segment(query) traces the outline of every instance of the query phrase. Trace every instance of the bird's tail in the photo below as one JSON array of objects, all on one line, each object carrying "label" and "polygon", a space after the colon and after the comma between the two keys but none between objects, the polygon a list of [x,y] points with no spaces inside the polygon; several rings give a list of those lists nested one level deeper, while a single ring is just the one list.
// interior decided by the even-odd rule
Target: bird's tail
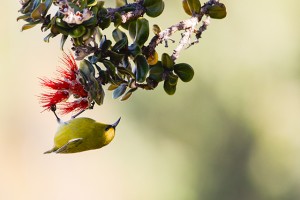
[{"label": "bird's tail", "polygon": [[55,152],[55,148],[53,148],[45,152],[44,153],[44,154],[48,154],[54,152]]}]

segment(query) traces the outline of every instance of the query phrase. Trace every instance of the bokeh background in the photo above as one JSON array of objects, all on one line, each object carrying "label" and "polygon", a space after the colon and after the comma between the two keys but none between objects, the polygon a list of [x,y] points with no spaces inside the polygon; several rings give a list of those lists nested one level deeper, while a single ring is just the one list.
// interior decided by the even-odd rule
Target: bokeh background
[{"label": "bokeh background", "polygon": [[[110,145],[100,150],[70,155],[43,155],[42,153],[51,147],[57,124],[51,112],[42,112],[37,97],[41,92],[38,77],[53,77],[62,53],[59,49],[59,39],[53,39],[49,44],[42,42],[47,33],[41,33],[38,28],[20,32],[23,22],[16,22],[19,6],[18,1],[3,1],[0,16],[0,143],[0,200],[60,200],[64,199],[145,200],[277,200],[300,200],[300,50],[299,1],[247,0],[233,1],[224,0],[229,15],[223,20],[212,20],[211,24],[198,45],[183,51],[178,62],[188,62],[195,68],[195,76],[192,82],[180,83],[174,96],[167,96],[160,85],[155,91],[139,91],[126,102],[111,99],[109,91],[104,105],[83,114],[103,122],[112,123],[121,115],[122,120],[118,128],[116,137]],[[166,6],[164,14],[157,19],[153,19],[150,24],[157,23],[163,28],[188,17],[181,8],[181,1],[165,0]],[[173,51],[159,47],[159,53]],[[173,39],[179,40],[177,34]],[[114,1],[106,1],[112,5]]]}]

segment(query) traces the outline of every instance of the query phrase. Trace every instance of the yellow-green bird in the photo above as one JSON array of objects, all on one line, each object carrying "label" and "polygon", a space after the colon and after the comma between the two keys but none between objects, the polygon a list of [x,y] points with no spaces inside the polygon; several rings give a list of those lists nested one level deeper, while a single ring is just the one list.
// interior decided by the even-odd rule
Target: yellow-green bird
[{"label": "yellow-green bird", "polygon": [[75,116],[70,120],[66,122],[62,122],[55,113],[55,110],[52,110],[54,113],[60,125],[56,133],[54,140],[54,147],[50,150],[46,151],[45,154],[54,152],[55,153],[73,153],[85,151],[89,150],[98,149],[110,143],[113,139],[115,135],[115,131],[116,127],[120,121],[120,117],[115,123],[111,124],[104,124],[96,121],[90,118],[74,118],[80,114],[80,113]]}]

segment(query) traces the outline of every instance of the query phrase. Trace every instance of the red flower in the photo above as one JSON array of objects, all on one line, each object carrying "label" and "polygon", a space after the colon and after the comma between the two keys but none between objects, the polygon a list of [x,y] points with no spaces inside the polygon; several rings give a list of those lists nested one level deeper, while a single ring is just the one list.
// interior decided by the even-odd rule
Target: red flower
[{"label": "red flower", "polygon": [[[79,72],[78,67],[73,56],[71,55],[64,54],[62,61],[64,63],[65,67],[57,70],[58,74],[58,78],[52,80],[45,78],[41,80],[41,85],[49,90],[47,93],[42,93],[40,97],[40,101],[42,106],[46,110],[50,110],[53,105],[59,104],[61,106],[57,108],[60,109],[62,114],[66,114],[75,111],[79,111],[87,109],[91,105],[88,96],[88,92],[84,89],[83,85],[79,81]],[[70,97],[74,97],[71,99],[74,101],[67,101]]]}]

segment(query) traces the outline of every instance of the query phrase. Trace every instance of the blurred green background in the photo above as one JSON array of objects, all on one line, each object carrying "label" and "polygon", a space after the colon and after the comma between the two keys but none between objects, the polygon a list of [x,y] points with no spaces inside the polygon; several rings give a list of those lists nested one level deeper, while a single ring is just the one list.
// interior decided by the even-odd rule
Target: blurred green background
[{"label": "blurred green background", "polygon": [[[195,76],[191,83],[180,83],[174,96],[167,96],[160,85],[155,91],[139,91],[126,102],[111,99],[109,91],[104,105],[82,115],[104,122],[113,122],[121,115],[122,120],[118,128],[116,137],[110,145],[100,150],[70,155],[42,155],[52,146],[53,138],[57,125],[51,112],[42,112],[37,97],[41,92],[38,77],[53,77],[57,66],[61,65],[59,58],[63,56],[59,49],[59,38],[54,38],[49,44],[42,42],[47,33],[41,33],[38,27],[21,33],[20,29],[23,22],[16,23],[19,6],[18,1],[3,1],[0,16],[0,92],[0,200],[52,200],[75,199],[136,200],[266,200],[300,200],[300,64],[300,50],[299,1],[290,0],[282,1],[265,0],[239,1],[224,1],[227,7],[228,15],[225,20],[212,20],[200,43],[182,52],[178,62],[188,62],[195,68]],[[166,6],[164,14],[149,24],[158,23],[163,29],[188,17],[181,8],[181,1],[165,0]],[[159,47],[159,52],[172,52],[172,48],[166,49]],[[178,42],[179,34],[172,37]]]}]

